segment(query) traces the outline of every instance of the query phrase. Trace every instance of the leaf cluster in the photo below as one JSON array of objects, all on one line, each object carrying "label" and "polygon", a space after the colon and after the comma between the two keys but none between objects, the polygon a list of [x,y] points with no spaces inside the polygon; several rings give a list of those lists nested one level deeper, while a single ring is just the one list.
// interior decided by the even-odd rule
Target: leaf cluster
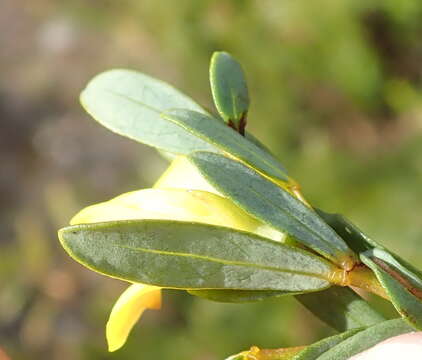
[{"label": "leaf cluster", "polygon": [[[111,70],[96,76],[81,94],[81,103],[93,118],[112,131],[172,155],[184,155],[189,163],[221,194],[254,219],[286,235],[286,242],[279,242],[248,232],[220,226],[173,220],[143,220],[117,221],[69,226],[59,232],[61,243],[70,256],[92,270],[113,277],[132,282],[185,290],[193,295],[216,301],[239,303],[292,294],[317,316],[342,333],[302,349],[290,350],[262,350],[255,348],[230,359],[345,359],[390,336],[422,328],[422,273],[367,236],[342,216],[315,209],[304,199],[297,184],[270,151],[245,130],[250,102],[244,73],[238,62],[227,53],[219,52],[213,55],[210,68],[211,89],[217,113],[212,114],[168,84],[137,72],[128,70]],[[387,321],[349,286],[353,286],[384,296],[393,304],[402,318]]]}]

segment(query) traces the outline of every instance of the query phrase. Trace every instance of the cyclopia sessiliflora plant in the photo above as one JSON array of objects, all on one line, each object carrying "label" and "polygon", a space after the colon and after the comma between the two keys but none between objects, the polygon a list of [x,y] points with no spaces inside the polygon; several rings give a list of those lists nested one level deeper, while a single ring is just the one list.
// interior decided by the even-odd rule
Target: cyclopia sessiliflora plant
[{"label": "cyclopia sessiliflora plant", "polygon": [[[120,348],[145,309],[159,309],[161,301],[161,289],[178,289],[212,301],[238,303],[258,301],[266,298],[291,295],[340,333],[308,346],[280,349],[263,349],[253,346],[250,350],[234,355],[230,359],[280,360],[285,359],[346,359],[389,337],[422,328],[422,273],[393,253],[367,236],[341,215],[327,213],[314,207],[304,199],[298,184],[265,146],[245,130],[249,106],[249,95],[243,71],[238,62],[226,52],[216,52],[211,59],[210,74],[211,89],[217,113],[211,113],[169,85],[141,73],[128,70],[111,70],[96,76],[81,94],[82,105],[93,118],[112,131],[156,148],[171,161],[171,165],[151,189],[138,190],[83,209],[71,221],[71,225],[58,231],[61,244],[71,257],[93,271],[131,283],[115,304],[105,328],[110,352]],[[390,301],[401,316],[388,321],[354,291],[351,287],[376,294]]]}]

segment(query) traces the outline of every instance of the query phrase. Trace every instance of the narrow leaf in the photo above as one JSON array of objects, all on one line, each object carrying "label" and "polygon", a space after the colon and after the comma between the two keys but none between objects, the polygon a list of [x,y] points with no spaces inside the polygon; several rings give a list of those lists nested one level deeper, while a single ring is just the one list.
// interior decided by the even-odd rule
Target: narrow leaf
[{"label": "narrow leaf", "polygon": [[296,299],[316,316],[321,320],[336,330],[342,332],[350,329],[371,326],[386,320],[385,318],[370,306],[370,304],[363,299],[350,288],[334,286],[318,293],[297,295]]},{"label": "narrow leaf", "polygon": [[73,258],[93,270],[118,279],[170,288],[195,289],[281,290],[295,293],[321,290],[330,286],[329,280],[337,270],[334,266],[323,259],[303,250],[295,248],[245,232],[238,231],[228,228],[195,223],[159,220],[140,220],[99,223],[73,226],[62,229],[59,234],[62,245]]},{"label": "narrow leaf", "polygon": [[210,79],[211,89],[215,105],[220,115],[229,125],[243,134],[246,123],[246,118],[249,107],[249,96],[245,76],[241,66],[231,55],[225,52],[215,52],[211,58],[210,69]]},{"label": "narrow leaf", "polygon": [[349,337],[337,345],[334,346],[316,359],[320,360],[347,360],[354,355],[366,350],[388,338],[406,333],[412,332],[414,330],[401,319],[393,319],[395,320],[390,320],[380,323],[361,331],[356,334]]},{"label": "narrow leaf", "polygon": [[354,335],[363,330],[363,328],[356,328],[324,339],[313,344],[307,347],[294,356],[291,360],[317,360],[319,357],[321,355],[332,348],[334,346],[342,342],[348,338]]},{"label": "narrow leaf", "polygon": [[[193,151],[219,151],[213,146],[188,132],[179,126],[160,117],[160,113],[177,108],[181,108],[207,114],[205,110],[190,98],[165,82],[156,79],[136,71],[121,69],[115,69],[99,74],[91,80],[81,94],[80,99],[81,103],[87,112],[96,120],[111,131],[134,140],[156,148],[167,157],[176,154],[187,154]],[[266,152],[270,152],[264,147],[251,134],[246,134],[246,139],[262,148]],[[212,120],[222,123],[218,118]]]},{"label": "narrow leaf", "polygon": [[280,231],[286,232],[294,237],[300,242],[349,271],[355,262],[355,254],[350,250],[342,239],[311,209],[283,189],[264,177],[253,169],[239,162],[218,154],[206,152],[195,152],[188,157],[208,181],[220,192],[230,199],[249,214]]},{"label": "narrow leaf", "polygon": [[389,295],[393,304],[398,312],[413,326],[422,331],[422,287],[420,284],[420,279],[401,266],[389,253],[379,249],[373,249],[361,254],[361,258],[364,263],[374,271],[378,279]]},{"label": "narrow leaf", "polygon": [[288,181],[287,172],[272,155],[262,149],[239,134],[233,132],[229,127],[207,115],[194,111],[182,109],[176,109],[162,114],[162,117],[179,126],[188,132],[206,142],[211,146],[240,160],[245,162],[270,176],[284,181]]}]

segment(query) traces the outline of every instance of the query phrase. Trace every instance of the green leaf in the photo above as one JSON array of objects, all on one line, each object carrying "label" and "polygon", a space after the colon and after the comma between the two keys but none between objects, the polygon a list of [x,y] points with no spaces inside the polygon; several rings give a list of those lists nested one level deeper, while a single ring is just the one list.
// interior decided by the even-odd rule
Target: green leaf
[{"label": "green leaf", "polygon": [[203,114],[194,111],[182,109],[176,109],[162,114],[162,117],[179,126],[188,132],[206,142],[211,146],[240,160],[245,162],[272,177],[280,179],[284,181],[288,181],[287,172],[281,164],[271,155],[243,137],[239,134],[234,132],[223,123],[214,119],[208,115]]},{"label": "green leaf", "polygon": [[361,260],[369,267],[373,270],[381,284],[387,292],[390,297],[392,302],[396,309],[411,325],[422,331],[422,290],[421,281],[416,275],[411,273],[408,269],[404,268],[391,254],[381,249],[371,249],[361,255]]},{"label": "green leaf", "polygon": [[[181,127],[161,117],[160,113],[176,108],[182,108],[205,114],[208,114],[204,109],[190,98],[168,84],[136,71],[120,69],[115,69],[100,74],[93,78],[81,94],[80,99],[83,106],[90,115],[101,124],[113,132],[156,148],[162,153],[166,152],[172,154],[185,154],[195,151],[210,151],[219,152],[213,146],[188,132]],[[261,148],[262,151],[267,152],[267,156],[274,158],[266,148],[250,134],[246,134],[246,139]],[[215,122],[223,123],[220,119],[211,118]]]},{"label": "green leaf", "polygon": [[385,321],[385,318],[370,306],[370,304],[363,299],[350,288],[334,286],[321,292],[297,295],[296,299],[316,316],[336,330],[340,332],[355,328],[365,327],[373,325],[380,322]]},{"label": "green leaf", "polygon": [[73,258],[89,268],[106,275],[124,280],[169,288],[192,289],[231,289],[254,290],[276,290],[294,292],[304,292],[321,290],[330,286],[329,280],[336,269],[333,265],[323,259],[303,250],[287,246],[280,243],[245,232],[238,231],[228,228],[203,224],[162,220],[134,220],[70,226],[58,232],[62,245]]},{"label": "green leaf", "polygon": [[323,354],[329,350],[334,346],[340,343],[354,335],[363,330],[365,328],[356,328],[324,339],[313,344],[307,347],[294,356],[291,360],[315,360],[319,358],[319,356]]},{"label": "green leaf", "polygon": [[292,292],[274,291],[258,291],[236,290],[190,290],[187,292],[192,295],[216,302],[231,303],[241,303],[256,302],[264,300],[270,297],[273,297],[287,295],[292,295]]},{"label": "green leaf", "polygon": [[395,320],[390,320],[380,323],[361,331],[356,334],[349,337],[340,343],[334,346],[316,359],[320,360],[347,360],[351,357],[361,352],[366,350],[388,338],[406,333],[412,332],[414,330],[401,319],[393,319]]},{"label": "green leaf", "polygon": [[215,105],[220,115],[224,121],[237,130],[242,134],[246,123],[246,118],[249,107],[249,96],[245,76],[240,64],[229,54],[225,52],[215,52],[211,58],[210,69],[210,79],[211,89]]},{"label": "green leaf", "polygon": [[165,151],[178,154],[185,154],[195,150],[217,151],[213,146],[190,134],[180,127],[160,117],[161,113],[172,108],[184,108],[204,113],[203,109],[191,99],[166,83],[141,73],[129,70],[117,69],[102,73],[93,78],[81,94],[80,100],[86,111],[96,120],[111,131]]},{"label": "green leaf", "polygon": [[215,188],[252,216],[282,232],[286,232],[294,237],[300,242],[342,267],[348,270],[352,268],[355,261],[355,255],[338,235],[310,208],[271,181],[267,179],[253,169],[239,162],[218,154],[206,152],[197,152],[190,155],[189,159]]}]

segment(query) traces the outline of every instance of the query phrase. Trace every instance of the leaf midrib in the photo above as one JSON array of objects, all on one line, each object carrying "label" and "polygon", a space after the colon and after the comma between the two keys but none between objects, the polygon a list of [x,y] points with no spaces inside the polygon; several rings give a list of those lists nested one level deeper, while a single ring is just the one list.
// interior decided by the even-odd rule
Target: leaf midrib
[{"label": "leaf midrib", "polygon": [[257,264],[247,263],[240,261],[236,261],[216,258],[208,256],[188,253],[179,252],[175,252],[163,250],[150,249],[139,247],[134,247],[122,245],[115,244],[111,246],[113,246],[130,250],[169,256],[174,256],[187,257],[204,260],[212,262],[220,263],[226,265],[233,265],[249,267],[256,268],[263,270],[268,270],[278,272],[287,273],[291,273],[296,275],[300,275],[319,278],[328,282],[330,281],[327,278],[320,274],[317,274],[304,271],[294,270],[279,268],[275,268],[270,266],[266,266]]}]

